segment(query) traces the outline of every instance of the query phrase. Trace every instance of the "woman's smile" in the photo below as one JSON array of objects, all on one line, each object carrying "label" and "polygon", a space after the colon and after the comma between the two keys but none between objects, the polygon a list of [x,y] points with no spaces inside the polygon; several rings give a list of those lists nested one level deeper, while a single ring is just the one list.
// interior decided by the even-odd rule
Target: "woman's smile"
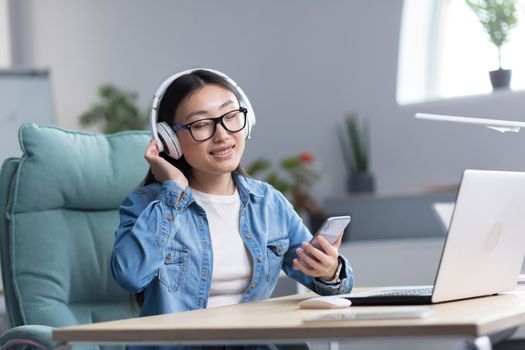
[{"label": "woman's smile", "polygon": [[226,146],[214,149],[208,153],[213,156],[215,158],[220,158],[218,159],[225,158],[229,158],[233,153],[235,145],[230,145],[232,146]]}]

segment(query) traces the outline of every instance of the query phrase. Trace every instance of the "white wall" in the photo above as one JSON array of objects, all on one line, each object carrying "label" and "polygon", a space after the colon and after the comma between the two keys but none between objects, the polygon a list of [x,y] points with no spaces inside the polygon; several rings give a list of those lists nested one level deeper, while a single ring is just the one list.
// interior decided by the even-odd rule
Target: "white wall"
[{"label": "white wall", "polygon": [[5,68],[11,64],[11,54],[10,39],[9,16],[8,5],[7,0],[0,0],[0,68]]},{"label": "white wall", "polygon": [[147,106],[156,87],[169,74],[188,67],[203,65],[223,70],[239,82],[250,97],[257,114],[257,125],[245,157],[246,162],[262,156],[275,160],[304,150],[313,151],[323,164],[329,178],[315,190],[323,196],[340,194],[345,185],[345,173],[335,133],[346,112],[356,111],[372,120],[372,168],[376,175],[379,192],[417,191],[425,187],[457,181],[463,168],[525,169],[521,150],[525,144],[525,135],[502,135],[477,127],[417,121],[412,116],[418,111],[524,120],[525,93],[506,94],[449,100],[421,105],[400,107],[395,103],[398,47],[402,0],[336,0],[332,1],[278,0],[224,0],[220,1],[188,0],[111,0],[19,0],[11,3],[17,16],[13,31],[18,34],[13,56],[19,63],[40,67],[51,66],[59,123],[66,128],[78,128],[77,117],[96,99],[96,87],[103,82],[111,82],[138,92],[142,106]]}]

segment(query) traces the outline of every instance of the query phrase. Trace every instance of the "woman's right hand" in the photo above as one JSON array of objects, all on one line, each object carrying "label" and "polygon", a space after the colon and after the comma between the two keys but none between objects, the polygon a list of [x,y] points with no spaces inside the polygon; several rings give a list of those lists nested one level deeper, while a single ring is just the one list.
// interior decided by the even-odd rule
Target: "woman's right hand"
[{"label": "woman's right hand", "polygon": [[155,139],[152,139],[146,149],[144,156],[151,168],[151,170],[156,180],[162,183],[166,181],[171,180],[176,181],[184,189],[188,186],[188,181],[182,172],[176,167],[160,156],[160,153]]}]

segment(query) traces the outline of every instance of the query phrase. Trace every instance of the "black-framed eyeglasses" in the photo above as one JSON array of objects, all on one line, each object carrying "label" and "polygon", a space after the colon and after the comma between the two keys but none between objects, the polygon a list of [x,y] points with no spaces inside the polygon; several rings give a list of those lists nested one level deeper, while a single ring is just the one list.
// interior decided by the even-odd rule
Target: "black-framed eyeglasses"
[{"label": "black-framed eyeglasses", "polygon": [[185,125],[177,124],[171,124],[171,128],[176,132],[182,130],[187,129],[195,141],[200,142],[205,141],[213,137],[216,131],[217,124],[221,124],[228,132],[235,133],[241,131],[246,125],[247,108],[241,107],[238,109],[230,111],[218,117],[212,118],[201,119]]}]

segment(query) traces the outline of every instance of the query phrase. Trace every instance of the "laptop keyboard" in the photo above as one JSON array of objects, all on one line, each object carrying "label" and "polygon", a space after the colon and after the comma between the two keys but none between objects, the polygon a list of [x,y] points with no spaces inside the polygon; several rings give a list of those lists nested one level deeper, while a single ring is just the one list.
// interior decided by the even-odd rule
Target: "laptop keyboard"
[{"label": "laptop keyboard", "polygon": [[427,287],[423,288],[401,289],[389,290],[383,291],[373,295],[376,296],[431,296],[433,288],[431,287]]}]

